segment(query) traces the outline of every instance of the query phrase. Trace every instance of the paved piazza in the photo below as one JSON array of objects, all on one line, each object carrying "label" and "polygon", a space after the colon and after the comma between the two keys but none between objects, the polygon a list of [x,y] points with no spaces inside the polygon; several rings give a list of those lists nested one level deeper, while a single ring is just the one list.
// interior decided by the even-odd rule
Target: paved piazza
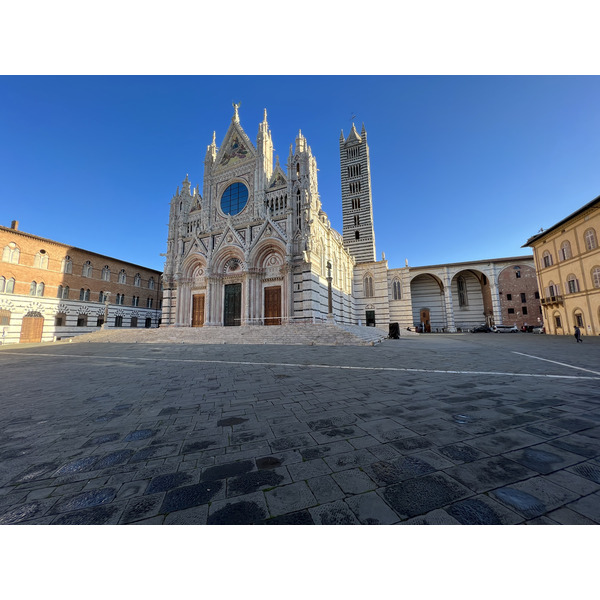
[{"label": "paved piazza", "polygon": [[458,334],[422,336],[385,341],[376,347],[317,346],[65,343],[0,347],[1,386],[0,391],[0,524],[592,524],[600,522],[600,337],[577,345],[573,338],[526,334]]}]

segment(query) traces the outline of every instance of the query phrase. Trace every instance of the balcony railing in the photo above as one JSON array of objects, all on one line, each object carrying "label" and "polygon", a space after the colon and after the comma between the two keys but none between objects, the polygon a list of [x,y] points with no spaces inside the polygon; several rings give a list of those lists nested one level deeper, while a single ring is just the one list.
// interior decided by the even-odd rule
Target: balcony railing
[{"label": "balcony railing", "polygon": [[543,298],[540,299],[542,305],[562,305],[563,303],[563,296],[561,295],[557,295],[555,296],[551,296]]}]

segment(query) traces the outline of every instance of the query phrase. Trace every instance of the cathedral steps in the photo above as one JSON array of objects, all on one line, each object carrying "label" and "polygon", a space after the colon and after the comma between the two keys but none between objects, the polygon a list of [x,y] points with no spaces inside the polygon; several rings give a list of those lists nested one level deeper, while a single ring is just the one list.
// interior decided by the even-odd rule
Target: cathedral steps
[{"label": "cathedral steps", "polygon": [[252,344],[261,345],[265,344],[296,345],[357,345],[361,346],[378,344],[387,337],[387,332],[377,328],[328,323],[314,324],[313,323],[273,326],[207,327],[198,328],[182,327],[163,327],[156,329],[127,329],[113,328],[71,338],[73,342],[149,343],[157,344],[170,343],[205,344]]}]

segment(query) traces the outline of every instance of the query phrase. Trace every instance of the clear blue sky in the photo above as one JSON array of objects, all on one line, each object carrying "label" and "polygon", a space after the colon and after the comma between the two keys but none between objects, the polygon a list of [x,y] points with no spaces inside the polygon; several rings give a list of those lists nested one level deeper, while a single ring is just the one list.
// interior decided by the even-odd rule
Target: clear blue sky
[{"label": "clear blue sky", "polygon": [[7,226],[16,218],[24,231],[161,270],[165,251],[170,198],[187,173],[193,185],[202,184],[204,155],[214,129],[220,145],[233,115],[232,102],[241,102],[240,122],[253,143],[266,107],[276,152],[283,164],[300,128],[318,161],[320,197],[334,227],[341,232],[341,200],[338,141],[341,129],[348,134],[353,116],[358,129],[365,123],[370,148],[377,257],[384,251],[391,267],[412,266],[528,254],[519,247],[542,227],[548,227],[600,194],[600,77],[588,76],[349,76],[0,76],[0,224]]}]

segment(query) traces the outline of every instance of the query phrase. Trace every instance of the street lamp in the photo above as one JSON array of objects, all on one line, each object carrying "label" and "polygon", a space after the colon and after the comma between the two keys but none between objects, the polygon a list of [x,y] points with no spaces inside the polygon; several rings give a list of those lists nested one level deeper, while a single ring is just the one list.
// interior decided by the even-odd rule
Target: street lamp
[{"label": "street lamp", "polygon": [[332,265],[330,261],[327,261],[327,268],[328,274],[327,278],[328,286],[328,320],[333,320],[333,313],[332,290],[332,277],[331,273]]},{"label": "street lamp", "polygon": [[104,311],[104,322],[102,326],[102,329],[107,329],[108,327],[108,322],[109,304],[109,300],[110,292],[106,292],[104,295],[105,310]]}]

